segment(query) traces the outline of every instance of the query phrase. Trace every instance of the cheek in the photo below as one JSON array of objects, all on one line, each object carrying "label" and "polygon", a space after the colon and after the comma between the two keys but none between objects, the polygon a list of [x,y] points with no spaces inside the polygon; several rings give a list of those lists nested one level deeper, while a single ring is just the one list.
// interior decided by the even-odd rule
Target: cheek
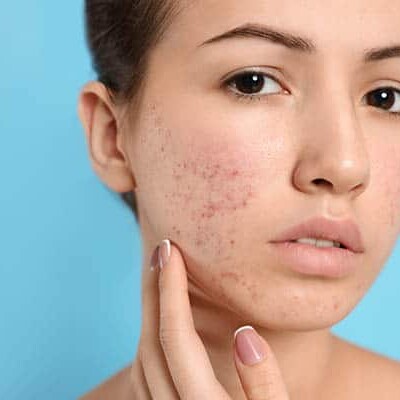
[{"label": "cheek", "polygon": [[392,252],[400,229],[400,172],[399,143],[388,144],[381,140],[370,147],[370,163],[371,173],[370,180],[366,189],[355,201],[355,206],[354,208],[357,212],[357,217],[362,227],[366,248],[364,267],[359,272],[359,278],[364,281],[363,287],[366,288],[370,286],[379,274]]},{"label": "cheek", "polygon": [[237,226],[237,217],[246,213],[257,194],[259,177],[259,160],[239,143],[229,144],[223,142],[215,143],[209,143],[203,135],[204,142],[198,140],[196,146],[191,147],[182,145],[180,154],[176,158],[171,171],[171,185],[169,194],[173,204],[179,204],[179,208],[174,210],[177,220],[183,222],[192,244],[195,248],[196,253],[201,252],[210,256],[218,258],[228,251],[229,247],[235,245],[234,227]]},{"label": "cheek", "polygon": [[228,257],[233,246],[237,247],[236,232],[241,231],[241,221],[251,224],[250,213],[256,211],[253,202],[270,187],[280,174],[278,158],[282,150],[281,136],[272,137],[254,133],[250,138],[248,123],[246,128],[222,120],[219,124],[197,120],[186,129],[183,124],[171,119],[162,118],[153,106],[150,114],[146,137],[140,144],[147,168],[142,168],[148,177],[141,182],[144,198],[142,202],[154,224],[154,229],[179,243],[198,260],[211,260],[215,263]]},{"label": "cheek", "polygon": [[391,150],[386,149],[384,152],[382,150],[379,163],[379,167],[377,167],[376,177],[377,187],[375,188],[376,196],[373,201],[374,205],[378,207],[377,214],[381,220],[378,222],[382,230],[386,237],[395,232],[398,234],[400,222],[400,158],[394,150],[394,149],[398,149],[398,145]]},{"label": "cheek", "polygon": [[400,168],[397,174],[392,174],[392,176],[388,178],[385,194],[389,206],[388,209],[388,224],[391,230],[395,229],[399,230],[400,212]]},{"label": "cheek", "polygon": [[197,224],[205,224],[208,220],[218,217],[229,216],[238,210],[245,209],[255,194],[255,189],[254,185],[256,174],[251,164],[247,162],[245,153],[233,148],[231,153],[214,145],[200,150],[189,151],[183,156],[182,160],[177,162],[172,172],[172,178],[177,184],[175,195],[180,195],[178,182],[182,179],[191,184],[186,187],[191,190],[186,193],[185,200],[190,200],[193,207],[190,213],[192,221]]}]

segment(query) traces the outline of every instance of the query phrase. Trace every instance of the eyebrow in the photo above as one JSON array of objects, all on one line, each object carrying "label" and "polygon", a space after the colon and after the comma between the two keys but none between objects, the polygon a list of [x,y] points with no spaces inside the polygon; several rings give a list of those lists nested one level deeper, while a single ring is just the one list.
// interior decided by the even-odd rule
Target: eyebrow
[{"label": "eyebrow", "polygon": [[[224,40],[240,37],[260,38],[273,43],[279,44],[289,49],[297,51],[306,54],[315,54],[317,51],[317,47],[311,39],[295,35],[286,31],[282,31],[262,24],[247,23],[232,29],[226,32],[211,38],[199,45],[199,47]],[[395,57],[400,57],[400,44],[382,47],[376,47],[364,50],[362,59],[364,63],[368,63]]]}]

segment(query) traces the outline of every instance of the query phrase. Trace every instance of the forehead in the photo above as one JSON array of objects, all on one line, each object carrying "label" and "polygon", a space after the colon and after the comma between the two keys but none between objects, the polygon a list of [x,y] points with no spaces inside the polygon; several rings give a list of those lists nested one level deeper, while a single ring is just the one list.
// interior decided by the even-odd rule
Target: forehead
[{"label": "forehead", "polygon": [[336,50],[342,53],[347,50],[351,54],[364,49],[392,44],[400,42],[400,0],[250,0],[182,0],[182,11],[173,22],[165,38],[164,43],[184,51],[193,51],[204,41],[245,23],[266,24],[271,27],[309,38],[315,43],[319,53],[326,51],[333,54]]}]

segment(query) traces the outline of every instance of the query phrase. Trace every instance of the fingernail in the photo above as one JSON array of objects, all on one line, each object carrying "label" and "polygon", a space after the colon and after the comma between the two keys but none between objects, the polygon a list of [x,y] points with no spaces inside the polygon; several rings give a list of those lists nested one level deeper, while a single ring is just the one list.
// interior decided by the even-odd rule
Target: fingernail
[{"label": "fingernail", "polygon": [[158,245],[153,252],[151,257],[150,264],[150,270],[153,271],[158,265],[159,255],[158,257],[159,247]]},{"label": "fingernail", "polygon": [[162,268],[166,266],[168,264],[171,253],[171,245],[169,240],[168,239],[164,239],[161,243],[160,245],[159,254],[159,264],[160,268]]},{"label": "fingernail", "polygon": [[246,325],[236,330],[234,335],[235,345],[236,351],[240,359],[244,364],[248,365],[252,365],[261,362],[265,358],[266,354],[263,344],[252,326]]}]

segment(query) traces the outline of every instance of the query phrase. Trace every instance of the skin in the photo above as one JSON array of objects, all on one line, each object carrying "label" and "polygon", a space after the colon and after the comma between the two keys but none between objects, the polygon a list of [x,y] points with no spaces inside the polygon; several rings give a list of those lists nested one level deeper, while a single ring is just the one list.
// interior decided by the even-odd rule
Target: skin
[{"label": "skin", "polygon": [[[291,399],[316,399],[393,398],[400,383],[400,364],[334,336],[329,329],[348,315],[360,301],[378,276],[394,247],[400,228],[400,119],[390,118],[388,113],[400,110],[400,91],[391,110],[362,103],[366,93],[389,85],[400,90],[400,58],[396,57],[368,64],[361,63],[363,49],[397,43],[400,36],[400,3],[396,1],[265,1],[205,1],[186,4],[160,44],[152,51],[144,89],[138,102],[124,107],[113,105],[102,84],[90,81],[81,90],[78,110],[86,135],[92,166],[102,181],[115,192],[135,191],[138,200],[144,253],[142,280],[143,323],[137,356],[133,363],[84,399],[96,399],[109,392],[116,398],[161,399],[177,398],[159,339],[159,290],[155,275],[148,267],[153,250],[162,239],[168,238],[178,245],[185,262],[192,315],[196,330],[206,349],[216,376],[232,399],[245,399],[232,354],[232,334],[241,325],[252,324],[272,349]],[[287,228],[315,215],[338,220],[350,218],[359,226],[366,251],[358,256],[358,270],[344,278],[332,279],[297,274],[277,260],[269,242]],[[248,22],[262,23],[314,40],[319,51],[307,56],[261,39],[237,38],[197,48],[205,40]],[[222,87],[220,80],[229,74],[259,67],[268,77],[261,101],[239,101],[233,94],[234,88]],[[376,367],[382,372],[378,381]]]}]

